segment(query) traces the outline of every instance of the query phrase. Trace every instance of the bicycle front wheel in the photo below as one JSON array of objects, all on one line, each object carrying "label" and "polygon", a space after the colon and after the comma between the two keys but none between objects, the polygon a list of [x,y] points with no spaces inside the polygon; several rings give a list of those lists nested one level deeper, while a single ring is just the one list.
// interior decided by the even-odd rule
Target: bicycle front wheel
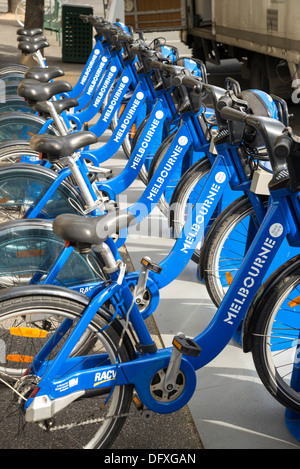
[{"label": "bicycle front wheel", "polygon": [[263,285],[256,296],[255,309],[253,320],[254,326],[252,331],[252,353],[256,369],[263,383],[272,396],[284,406],[296,413],[300,413],[300,390],[299,365],[300,351],[299,347],[300,329],[300,256],[296,256],[287,262],[272,275]]},{"label": "bicycle front wheel", "polygon": [[[30,296],[19,296],[7,301],[0,300],[0,340],[2,345],[1,362],[1,379],[10,386],[12,371],[15,371],[14,388],[2,385],[0,396],[0,433],[1,448],[12,449],[57,449],[68,448],[72,449],[93,448],[97,449],[109,447],[118,435],[125,421],[132,398],[132,386],[116,386],[107,402],[107,396],[113,390],[109,386],[97,394],[97,386],[86,397],[75,401],[55,415],[55,420],[32,423],[25,422],[23,404],[36,385],[33,376],[18,378],[46,342],[55,336],[58,327],[65,319],[71,323],[68,331],[46,359],[50,361],[55,357],[82,316],[85,306],[79,302],[52,295],[45,295]],[[101,374],[101,367],[112,363],[128,361],[133,355],[127,338],[119,348],[120,331],[115,322],[110,324],[111,316],[106,310],[100,310],[88,327],[86,333],[93,337],[92,347],[86,347],[84,341],[81,348],[78,344],[76,351],[72,356],[81,357],[97,353],[97,365]]]},{"label": "bicycle front wheel", "polygon": [[[217,218],[212,225],[206,236],[201,252],[201,256],[199,262],[199,270],[200,276],[204,281],[210,297],[214,304],[218,307],[232,282],[242,263],[246,253],[257,232],[259,225],[254,209],[248,198],[245,196],[238,199],[227,207]],[[266,209],[268,200],[267,197],[262,200]]]}]

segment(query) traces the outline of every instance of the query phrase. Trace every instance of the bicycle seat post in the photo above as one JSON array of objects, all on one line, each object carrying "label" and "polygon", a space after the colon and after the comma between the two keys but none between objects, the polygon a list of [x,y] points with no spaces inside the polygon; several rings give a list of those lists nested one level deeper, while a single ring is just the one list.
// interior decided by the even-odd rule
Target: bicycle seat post
[{"label": "bicycle seat post", "polygon": [[88,188],[79,168],[77,164],[77,161],[80,157],[80,153],[76,153],[71,156],[67,158],[67,163],[78,186],[86,203],[86,209],[89,209],[90,207],[94,207],[95,203],[95,201],[92,196]]},{"label": "bicycle seat post", "polygon": [[65,123],[58,114],[52,102],[51,101],[47,101],[47,106],[49,110],[49,112],[55,124],[61,135],[67,135],[68,131],[68,130]]},{"label": "bicycle seat post", "polygon": [[33,59],[36,61],[41,68],[45,68],[45,59],[42,54],[40,50],[38,50],[32,54]]}]

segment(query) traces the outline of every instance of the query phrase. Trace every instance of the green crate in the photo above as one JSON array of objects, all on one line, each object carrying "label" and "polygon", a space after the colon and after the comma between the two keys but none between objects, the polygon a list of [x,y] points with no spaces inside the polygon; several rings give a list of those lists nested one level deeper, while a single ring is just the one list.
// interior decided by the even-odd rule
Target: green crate
[{"label": "green crate", "polygon": [[89,5],[81,5],[64,3],[62,6],[62,58],[63,62],[86,63],[87,60],[91,52],[93,45],[93,26],[89,23],[84,23],[79,17],[80,14],[88,15],[93,14],[93,7]]}]

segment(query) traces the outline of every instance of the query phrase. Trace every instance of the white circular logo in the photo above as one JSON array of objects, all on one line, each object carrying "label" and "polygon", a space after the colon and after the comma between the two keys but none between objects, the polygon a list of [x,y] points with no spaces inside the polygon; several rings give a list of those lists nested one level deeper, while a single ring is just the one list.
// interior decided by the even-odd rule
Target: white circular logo
[{"label": "white circular logo", "polygon": [[102,60],[105,64],[108,60],[107,57],[104,56],[102,59]]},{"label": "white circular logo", "polygon": [[137,95],[137,99],[142,100],[144,97],[144,93],[140,92],[138,92]]},{"label": "white circular logo", "polygon": [[187,144],[188,140],[189,139],[185,136],[181,136],[178,141],[178,142],[181,146],[185,146]]},{"label": "white circular logo", "polygon": [[223,172],[218,172],[215,177],[216,182],[221,183],[223,183],[226,179],[226,174]]},{"label": "white circular logo", "polygon": [[117,68],[114,66],[112,66],[110,70],[112,71],[110,72],[114,72],[112,73],[116,72]]},{"label": "white circular logo", "polygon": [[100,50],[97,49],[93,52],[97,55],[101,54],[100,53]]},{"label": "white circular logo", "polygon": [[272,237],[276,238],[281,236],[283,232],[283,226],[279,223],[275,223],[270,227],[269,232]]},{"label": "white circular logo", "polygon": [[162,119],[162,118],[164,115],[163,111],[160,110],[156,112],[155,117],[158,119]]},{"label": "white circular logo", "polygon": [[129,77],[128,76],[124,76],[122,79],[123,84],[124,83],[128,83],[129,79]]}]

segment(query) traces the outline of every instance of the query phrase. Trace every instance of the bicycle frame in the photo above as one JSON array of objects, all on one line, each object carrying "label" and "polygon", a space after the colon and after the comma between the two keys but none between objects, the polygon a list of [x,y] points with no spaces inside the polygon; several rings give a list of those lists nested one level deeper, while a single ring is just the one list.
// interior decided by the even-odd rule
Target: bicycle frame
[{"label": "bicycle frame", "polygon": [[[53,362],[44,362],[52,345],[48,343],[35,358],[30,368],[30,372],[42,376],[46,366],[50,368],[42,378],[39,384],[37,397],[29,399],[25,406],[28,413],[25,417],[29,422],[52,416],[55,408],[63,407],[77,398],[88,389],[106,390],[117,385],[133,384],[143,404],[153,412],[164,413],[176,411],[187,403],[194,391],[196,383],[195,371],[204,366],[216,357],[228,343],[233,336],[241,321],[246,315],[252,300],[270,266],[272,261],[285,237],[294,245],[300,245],[299,204],[298,195],[289,189],[275,189],[271,191],[269,209],[247,254],[242,265],[212,321],[203,332],[193,339],[201,349],[199,357],[182,356],[180,368],[185,375],[186,385],[180,396],[172,402],[160,402],[153,397],[150,390],[151,379],[160,370],[168,367],[173,348],[167,348],[151,352],[149,347],[153,346],[152,340],[135,303],[129,286],[131,275],[123,276],[121,271],[112,275],[112,283],[107,287],[100,286],[98,292],[93,296],[80,321]],[[104,366],[100,368],[95,366],[95,359],[99,360],[99,356],[67,358],[101,305],[116,295],[120,295],[129,314],[131,322],[137,334],[140,344],[140,350],[147,350],[146,355],[137,351],[135,361]],[[186,263],[183,258],[189,259],[201,236],[199,229],[191,244],[191,248],[186,250],[186,238],[195,225],[199,225],[199,206],[195,206],[185,226],[183,235],[175,244],[175,249],[181,257],[181,271]],[[149,280],[159,289],[169,284],[178,271],[172,261],[172,270],[169,265],[170,255],[159,265],[163,268],[161,275],[150,271]],[[227,173],[218,165],[218,180],[214,179],[214,187],[219,186],[224,178],[220,173]],[[70,381],[75,386],[69,387]],[[170,274],[167,279],[165,271]],[[62,330],[67,326],[63,323]]]},{"label": "bicycle frame", "polygon": [[[186,235],[180,239],[183,243],[181,247],[176,243],[165,262],[168,267],[164,269],[159,278],[159,288],[163,288],[164,284],[171,278],[175,279],[186,265],[195,249],[193,241],[196,238],[201,240],[207,226],[228,186],[239,188],[242,183],[248,182],[237,152],[237,147],[229,144],[222,144],[218,150],[218,155],[210,157],[215,161],[195,205],[199,211],[198,217]],[[154,208],[162,195],[168,182],[190,147],[200,145],[200,138],[187,115],[185,116],[158,169],[138,201],[127,209],[135,215],[136,224],[148,216]],[[26,218],[36,218],[44,205],[60,183],[63,178],[70,174],[69,170],[63,170],[54,183],[56,187],[50,187],[35,207],[26,214]],[[149,120],[141,136],[140,143],[135,149],[127,165],[132,165],[141,148],[147,143],[148,135],[148,129],[153,129],[153,122],[158,121],[154,114],[154,121]],[[130,181],[123,176],[127,174],[125,170],[113,180],[116,186],[112,186],[108,183],[101,185],[101,189],[109,193],[113,187],[119,188],[121,192]],[[265,211],[258,196],[249,192],[249,196],[256,209],[260,222],[264,219]],[[54,279],[54,273],[61,264],[65,256],[64,250],[43,283],[52,283]],[[93,291],[94,284],[72,286],[72,288],[90,295]],[[126,234],[124,229],[116,245],[118,247],[125,242]],[[136,165],[131,171],[131,179],[136,173]],[[209,143],[200,148],[208,151]],[[161,108],[157,107],[158,112],[163,115]],[[137,164],[142,166],[142,158]],[[92,191],[90,183],[86,182]],[[94,192],[93,196],[95,201],[96,197]]]}]

